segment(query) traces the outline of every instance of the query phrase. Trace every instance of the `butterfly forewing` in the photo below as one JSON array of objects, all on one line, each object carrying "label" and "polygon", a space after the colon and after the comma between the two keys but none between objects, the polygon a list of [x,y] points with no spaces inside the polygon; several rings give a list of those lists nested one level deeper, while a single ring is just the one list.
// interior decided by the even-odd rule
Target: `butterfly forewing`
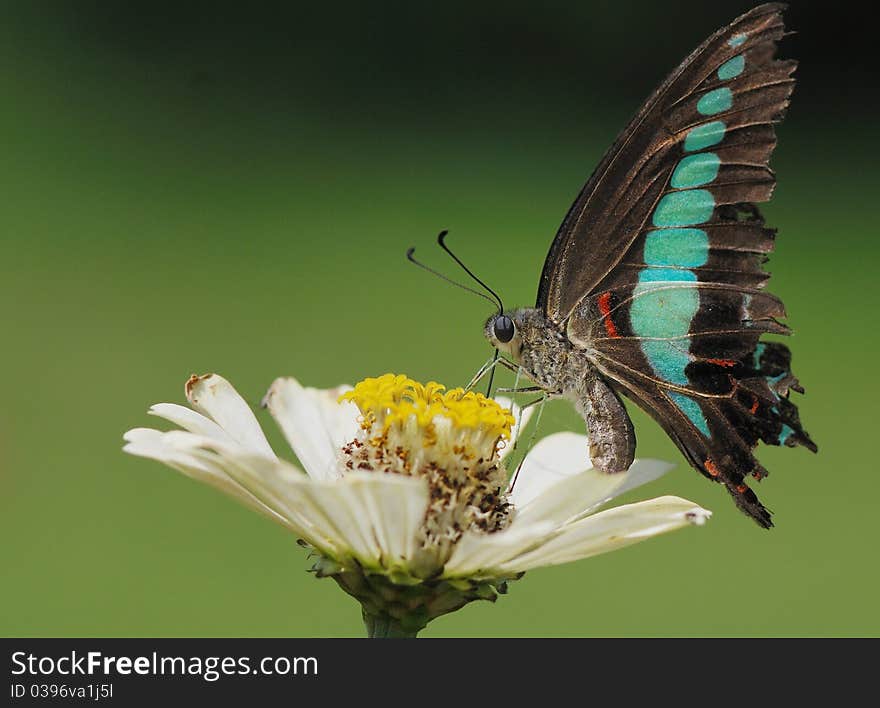
[{"label": "butterfly forewing", "polygon": [[[553,242],[545,263],[536,304],[557,324],[566,319],[581,299],[593,291],[617,265],[650,220],[678,167],[680,184],[693,184],[711,174],[712,167],[703,157],[678,166],[685,155],[713,151],[724,164],[724,182],[740,180],[740,193],[736,184],[717,185],[719,204],[749,201],[748,197],[769,199],[773,178],[765,164],[776,142],[772,124],[781,118],[791,92],[794,63],[772,60],[774,42],[784,34],[780,3],[757,7],[705,41],[657,89],[610,148],[572,206]],[[673,220],[682,208],[705,212],[707,200],[697,193],[685,201],[667,198],[659,217]],[[741,182],[747,171],[754,172],[749,181]],[[743,105],[734,105],[734,97],[742,96]]]},{"label": "butterfly forewing", "polygon": [[649,99],[600,164],[568,214],[550,250],[539,289],[538,305],[551,320],[564,327],[571,341],[589,351],[599,371],[658,420],[695,468],[726,486],[739,506],[766,527],[771,517],[745,483],[746,476],[764,477],[766,473],[751,453],[757,442],[815,447],[800,425],[795,407],[787,398],[789,388],[799,389],[789,370],[790,355],[784,345],[759,343],[762,333],[788,334],[781,300],[762,290],[769,276],[761,266],[773,247],[775,232],[766,227],[756,205],[771,198],[776,177],[767,164],[776,142],[774,124],[782,119],[794,85],[795,62],[775,60],[775,43],[785,34],[779,3],[757,7],[711,37],[688,57]]}]

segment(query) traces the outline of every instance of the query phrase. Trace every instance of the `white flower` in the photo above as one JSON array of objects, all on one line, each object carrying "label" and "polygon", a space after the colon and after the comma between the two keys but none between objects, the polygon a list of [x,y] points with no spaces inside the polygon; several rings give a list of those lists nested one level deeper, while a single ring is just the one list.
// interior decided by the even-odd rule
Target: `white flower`
[{"label": "white flower", "polygon": [[[507,409],[480,394],[444,390],[439,384],[422,385],[403,376],[387,375],[335,390],[304,388],[293,378],[277,379],[263,402],[279,425],[305,471],[275,455],[249,406],[224,378],[211,374],[191,377],[184,390],[193,409],[167,403],[154,405],[149,412],[184,428],[167,432],[139,427],[126,433],[125,452],[158,460],[224,492],[289,529],[319,553],[318,575],[331,575],[364,605],[365,615],[417,613],[410,624],[418,630],[433,617],[504,589],[503,583],[535,567],[565,563],[623,547],[684,526],[704,523],[711,513],[688,501],[671,495],[599,511],[610,500],[667,472],[671,464],[638,459],[627,472],[608,476],[590,468],[587,436],[566,432],[549,435],[531,448],[511,486],[503,458],[512,448],[517,408]],[[389,588],[410,588],[405,600]]]}]

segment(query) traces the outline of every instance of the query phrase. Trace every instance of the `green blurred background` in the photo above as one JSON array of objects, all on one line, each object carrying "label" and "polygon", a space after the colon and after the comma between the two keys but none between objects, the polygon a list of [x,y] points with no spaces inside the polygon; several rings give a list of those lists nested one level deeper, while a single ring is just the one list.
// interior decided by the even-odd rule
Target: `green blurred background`
[{"label": "green blurred background", "polygon": [[[538,4],[451,1],[440,4],[247,4],[132,2],[5,2],[0,15],[2,229],[0,233],[0,313],[4,327],[0,416],[0,633],[5,635],[360,636],[359,608],[332,583],[307,575],[305,554],[283,530],[154,462],[122,455],[123,431],[156,422],[144,413],[153,401],[183,402],[183,383],[192,372],[220,371],[254,404],[279,374],[324,387],[392,370],[461,385],[490,353],[480,333],[488,306],[405,264],[405,247],[416,244],[425,260],[446,265],[432,244],[437,230],[451,228],[450,244],[511,303],[532,304],[544,255],[566,208],[608,144],[656,83],[707,35],[750,6],[746,3],[549,2]],[[780,186],[765,214],[780,230],[771,287],[788,305],[796,370],[807,389],[800,412],[821,453],[767,447],[760,456],[772,473],[760,490],[779,527],[765,533],[736,511],[725,493],[685,467],[676,449],[644,414],[635,412],[641,455],[679,461],[678,469],[630,498],[678,493],[716,511],[712,523],[584,562],[529,573],[496,605],[476,604],[432,624],[423,636],[746,635],[878,635],[877,511],[880,484],[874,448],[878,230],[876,84],[868,22],[800,4],[788,18],[800,34],[787,41],[783,54],[802,59],[798,89],[774,159]],[[540,433],[583,427],[569,405],[548,405]],[[287,452],[266,412],[258,413],[278,451]]]}]

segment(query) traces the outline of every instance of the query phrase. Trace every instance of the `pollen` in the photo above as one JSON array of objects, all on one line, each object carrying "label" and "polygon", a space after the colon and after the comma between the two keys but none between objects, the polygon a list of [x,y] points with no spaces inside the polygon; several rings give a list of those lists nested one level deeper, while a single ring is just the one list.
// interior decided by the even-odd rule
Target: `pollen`
[{"label": "pollen", "polygon": [[403,426],[414,424],[425,433],[428,442],[436,437],[436,425],[444,420],[456,431],[466,431],[480,434],[497,441],[509,439],[515,420],[511,412],[482,394],[458,388],[447,390],[445,386],[436,382],[420,383],[404,375],[387,374],[374,378],[367,378],[357,384],[354,389],[342,395],[339,401],[348,400],[356,404],[362,415],[362,425],[367,428],[380,421],[383,432],[387,432],[393,426]]},{"label": "pollen", "polygon": [[427,481],[430,502],[422,524],[421,541],[423,549],[435,557],[447,553],[464,532],[492,533],[508,526],[511,511],[506,492],[507,472],[498,452],[509,438],[515,421],[512,411],[481,394],[459,388],[449,389],[436,382],[420,383],[404,375],[386,374],[359,382],[352,390],[342,395],[340,401],[351,401],[359,408],[361,430],[357,438],[342,447],[342,461],[346,469],[418,477]]}]

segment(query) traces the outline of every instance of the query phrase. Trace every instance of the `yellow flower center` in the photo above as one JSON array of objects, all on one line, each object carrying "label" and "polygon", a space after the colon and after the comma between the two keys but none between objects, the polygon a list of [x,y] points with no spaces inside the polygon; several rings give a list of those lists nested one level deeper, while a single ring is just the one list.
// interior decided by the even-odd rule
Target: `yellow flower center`
[{"label": "yellow flower center", "polygon": [[491,533],[506,527],[510,519],[510,505],[507,499],[507,472],[499,454],[503,441],[509,440],[515,420],[512,412],[482,394],[456,389],[449,390],[435,382],[422,384],[402,375],[386,374],[380,377],[364,379],[339,399],[354,402],[361,412],[361,430],[356,438],[341,448],[342,462],[347,469],[424,478],[428,485],[429,505],[422,523],[420,540],[426,559],[423,572],[430,574],[444,563],[453,546],[464,532]]},{"label": "yellow flower center", "polygon": [[446,390],[445,386],[435,382],[422,384],[403,375],[386,374],[376,378],[368,378],[360,382],[350,391],[342,395],[340,399],[354,402],[363,415],[363,425],[366,430],[378,422],[385,434],[393,426],[414,423],[423,434],[425,444],[431,445],[436,442],[436,425],[443,420],[448,421],[453,430],[477,433],[496,441],[509,438],[515,420],[511,412],[480,393],[468,392],[461,388]]}]

